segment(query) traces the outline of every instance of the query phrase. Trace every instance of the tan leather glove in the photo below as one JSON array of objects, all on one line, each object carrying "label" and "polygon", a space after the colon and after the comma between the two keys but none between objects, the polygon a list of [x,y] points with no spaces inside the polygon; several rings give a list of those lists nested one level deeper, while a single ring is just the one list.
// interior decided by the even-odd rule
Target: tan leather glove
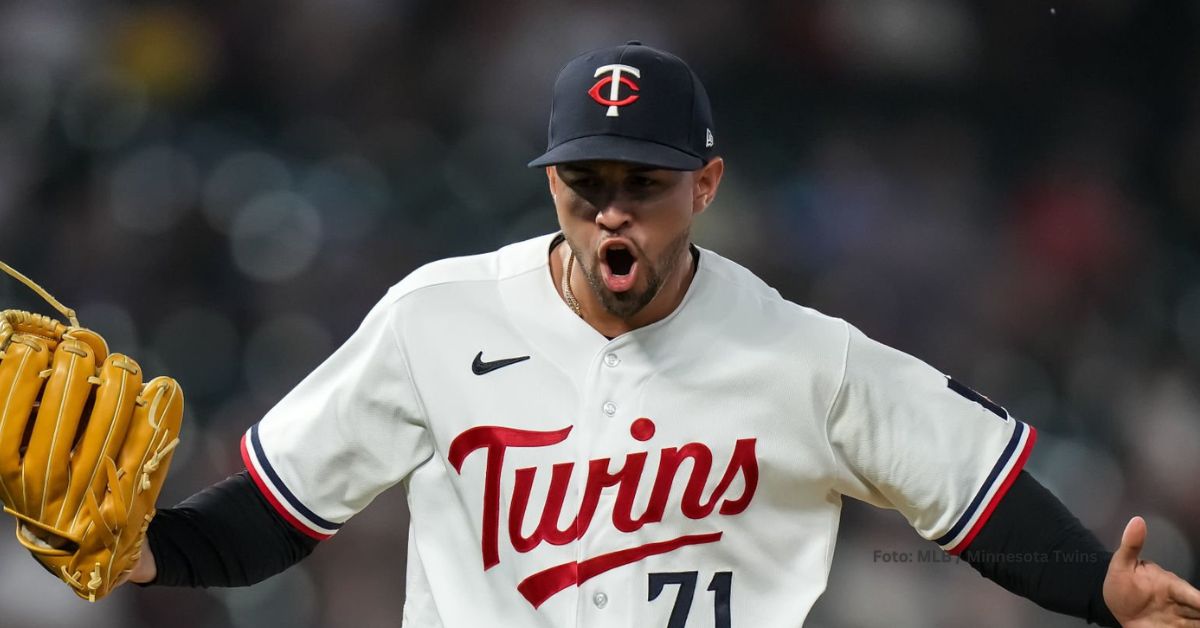
[{"label": "tan leather glove", "polygon": [[183,393],[175,380],[161,376],[144,383],[142,368],[128,356],[110,353],[103,337],[80,326],[74,314],[34,283],[1,261],[0,268],[28,285],[68,318],[70,326],[43,315],[15,310],[0,311],[0,496],[5,512],[17,518],[17,539],[45,568],[68,584],[80,597],[94,601],[106,595],[125,578],[136,563],[179,435],[183,412]]}]

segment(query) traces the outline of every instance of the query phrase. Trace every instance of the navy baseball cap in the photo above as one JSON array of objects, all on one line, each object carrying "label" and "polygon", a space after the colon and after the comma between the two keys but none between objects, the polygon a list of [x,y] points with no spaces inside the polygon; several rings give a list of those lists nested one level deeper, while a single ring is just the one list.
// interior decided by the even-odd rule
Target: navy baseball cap
[{"label": "navy baseball cap", "polygon": [[566,64],[556,79],[549,125],[547,151],[527,165],[533,167],[588,160],[613,160],[676,170],[694,170],[703,166],[714,154],[713,124],[709,99],[699,79],[687,64],[676,56],[636,42],[584,53]]}]

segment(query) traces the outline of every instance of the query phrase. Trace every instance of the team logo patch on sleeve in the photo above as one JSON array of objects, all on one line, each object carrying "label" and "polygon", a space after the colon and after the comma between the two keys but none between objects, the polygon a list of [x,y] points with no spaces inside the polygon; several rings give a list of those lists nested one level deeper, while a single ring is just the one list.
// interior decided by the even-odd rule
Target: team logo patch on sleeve
[{"label": "team logo patch on sleeve", "polygon": [[988,398],[949,376],[946,376],[948,387],[955,392],[967,399],[971,401],[979,404],[1002,419],[1007,420],[1009,415],[1005,409]]}]

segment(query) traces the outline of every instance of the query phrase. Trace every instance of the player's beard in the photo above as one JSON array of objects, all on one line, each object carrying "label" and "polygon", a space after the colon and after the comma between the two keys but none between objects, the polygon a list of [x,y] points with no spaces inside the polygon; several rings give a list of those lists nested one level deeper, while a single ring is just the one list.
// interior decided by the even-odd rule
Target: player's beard
[{"label": "player's beard", "polygon": [[[638,266],[638,272],[645,278],[643,288],[639,289],[636,284],[629,290],[622,292],[613,292],[605,286],[599,270],[600,259],[593,256],[585,256],[569,239],[568,243],[577,262],[576,267],[582,271],[592,291],[599,299],[602,306],[607,312],[624,320],[629,320],[650,303],[657,296],[665,282],[677,269],[690,241],[690,229],[686,229],[669,243],[660,256],[652,260],[634,243]],[[585,258],[590,263],[582,263]]]}]

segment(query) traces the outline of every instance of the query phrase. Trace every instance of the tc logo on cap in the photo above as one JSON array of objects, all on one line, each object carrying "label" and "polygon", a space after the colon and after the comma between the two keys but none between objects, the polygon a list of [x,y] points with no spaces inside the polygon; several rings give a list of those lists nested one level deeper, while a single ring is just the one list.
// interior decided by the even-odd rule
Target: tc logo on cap
[{"label": "tc logo on cap", "polygon": [[[596,69],[594,75],[596,77],[607,74],[588,90],[588,94],[599,104],[608,106],[607,117],[618,117],[618,107],[629,105],[639,98],[638,94],[633,93],[620,100],[620,87],[623,83],[634,92],[640,91],[638,85],[622,73],[631,74],[635,77],[640,78],[640,70],[631,66],[620,64],[611,64],[602,66]],[[607,85],[611,85],[607,98],[601,95],[601,90]]]}]

